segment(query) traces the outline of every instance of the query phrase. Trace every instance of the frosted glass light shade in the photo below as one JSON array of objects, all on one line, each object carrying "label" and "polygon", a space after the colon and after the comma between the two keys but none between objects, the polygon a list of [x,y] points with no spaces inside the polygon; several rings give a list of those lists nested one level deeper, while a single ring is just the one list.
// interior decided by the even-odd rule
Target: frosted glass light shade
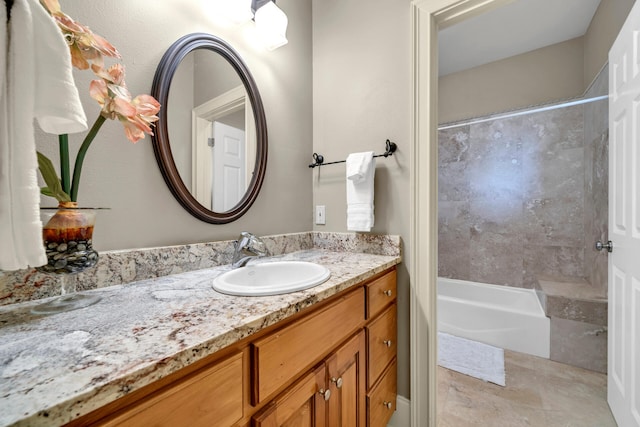
[{"label": "frosted glass light shade", "polygon": [[286,32],[288,21],[286,14],[271,1],[270,1],[257,10],[254,17],[257,33],[265,47],[269,50],[273,50],[288,43],[286,36]]},{"label": "frosted glass light shade", "polygon": [[253,13],[251,8],[252,4],[252,0],[216,0],[216,9],[225,19],[235,24],[243,24],[249,22],[253,17]]}]

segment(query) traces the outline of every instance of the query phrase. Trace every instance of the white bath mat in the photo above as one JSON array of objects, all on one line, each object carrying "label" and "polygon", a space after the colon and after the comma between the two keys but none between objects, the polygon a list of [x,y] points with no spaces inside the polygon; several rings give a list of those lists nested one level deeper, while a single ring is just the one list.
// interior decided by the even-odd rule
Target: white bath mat
[{"label": "white bath mat", "polygon": [[438,364],[443,367],[499,385],[505,386],[504,350],[497,347],[447,334],[442,332],[438,332]]}]

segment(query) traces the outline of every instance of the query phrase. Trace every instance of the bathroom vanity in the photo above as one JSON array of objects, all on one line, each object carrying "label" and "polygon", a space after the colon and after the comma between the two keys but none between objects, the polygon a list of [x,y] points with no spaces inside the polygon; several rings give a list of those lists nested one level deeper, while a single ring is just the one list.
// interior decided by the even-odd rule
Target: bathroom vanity
[{"label": "bathroom vanity", "polygon": [[[309,425],[385,426],[396,407],[396,266],[400,257],[315,250],[301,251],[273,258],[317,262],[331,269],[331,279],[315,288],[283,295],[263,297],[237,297],[216,293],[211,287],[212,278],[229,268],[224,266],[98,290],[104,300],[94,308],[44,318],[26,314],[30,304],[21,304],[11,310],[15,325],[3,326],[0,335],[16,342],[40,335],[49,342],[38,343],[31,359],[18,361],[28,353],[26,341],[13,350],[16,356],[6,368],[0,389],[11,412],[0,415],[0,425],[86,425],[119,426],[161,425],[246,426]],[[0,312],[0,323],[9,318],[8,309]],[[38,356],[42,363],[35,366]]]},{"label": "bathroom vanity", "polygon": [[396,275],[393,269],[349,289],[222,350],[191,366],[73,422],[68,425],[140,426],[149,425],[230,426],[234,425],[273,426],[283,425],[288,420],[296,420],[295,425],[358,426],[385,426],[395,409],[396,393]]}]

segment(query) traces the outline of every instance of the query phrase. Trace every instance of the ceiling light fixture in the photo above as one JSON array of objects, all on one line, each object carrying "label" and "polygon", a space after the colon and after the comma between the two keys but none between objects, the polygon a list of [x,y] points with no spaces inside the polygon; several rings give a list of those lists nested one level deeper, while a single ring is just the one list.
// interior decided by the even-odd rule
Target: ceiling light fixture
[{"label": "ceiling light fixture", "polygon": [[223,20],[236,25],[242,25],[254,19],[255,29],[260,42],[266,49],[271,51],[288,43],[286,36],[286,32],[288,24],[288,19],[285,13],[277,6],[273,0],[211,0],[215,11]]},{"label": "ceiling light fixture", "polygon": [[286,32],[288,24],[288,19],[286,15],[281,9],[277,7],[274,1],[253,0],[253,9],[255,12],[254,19],[258,35],[265,48],[271,51],[288,43],[286,36]]}]

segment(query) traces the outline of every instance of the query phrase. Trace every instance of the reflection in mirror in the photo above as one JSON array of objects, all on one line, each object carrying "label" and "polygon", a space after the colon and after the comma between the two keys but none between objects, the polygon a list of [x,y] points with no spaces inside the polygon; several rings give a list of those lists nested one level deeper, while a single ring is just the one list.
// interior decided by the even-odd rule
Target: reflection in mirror
[{"label": "reflection in mirror", "polygon": [[251,180],[255,163],[256,147],[255,122],[247,93],[238,75],[228,62],[216,53],[205,49],[196,49],[184,57],[174,75],[169,94],[169,137],[174,160],[182,181],[198,202],[205,207],[216,212],[230,211],[243,197]]},{"label": "reflection in mirror", "polygon": [[195,33],[182,37],[167,50],[157,69],[152,88],[152,95],[168,107],[162,109],[153,141],[154,151],[164,178],[171,191],[183,207],[194,216],[209,223],[226,223],[236,220],[245,213],[256,199],[264,178],[267,156],[267,132],[264,111],[257,87],[247,67],[237,53],[223,40],[209,34]]}]

